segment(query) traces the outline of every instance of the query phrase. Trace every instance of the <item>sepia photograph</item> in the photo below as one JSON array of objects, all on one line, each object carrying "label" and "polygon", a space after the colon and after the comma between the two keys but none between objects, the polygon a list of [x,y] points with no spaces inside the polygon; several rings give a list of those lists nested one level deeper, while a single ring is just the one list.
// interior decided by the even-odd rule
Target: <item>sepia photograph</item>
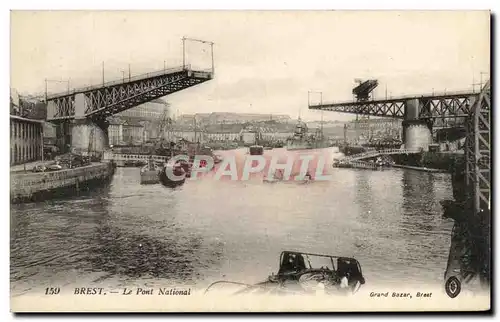
[{"label": "sepia photograph", "polygon": [[491,310],[491,91],[491,12],[487,10],[400,10],[396,11],[340,10],[153,10],[103,11],[11,10],[10,19],[10,312],[417,312],[458,311],[485,312]]}]

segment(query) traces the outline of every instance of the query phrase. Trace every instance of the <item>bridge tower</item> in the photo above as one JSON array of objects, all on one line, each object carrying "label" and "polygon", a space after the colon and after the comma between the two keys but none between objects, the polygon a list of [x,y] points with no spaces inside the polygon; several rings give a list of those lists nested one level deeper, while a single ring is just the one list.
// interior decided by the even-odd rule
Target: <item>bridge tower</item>
[{"label": "bridge tower", "polygon": [[[360,79],[355,79],[355,82],[359,84],[352,90],[356,102],[365,102],[373,100],[373,91],[378,85],[378,80],[369,80],[363,81]],[[356,113],[355,128],[356,134],[359,138],[360,135],[365,137],[370,141],[370,119],[369,115],[365,115]]]},{"label": "bridge tower", "polygon": [[490,124],[491,102],[490,83],[488,82],[480,94],[474,101],[466,122],[466,137],[464,150],[465,154],[463,159],[458,159],[452,172],[453,195],[454,200],[443,201],[444,217],[454,219],[454,224],[448,261],[445,273],[446,286],[454,278],[463,283],[470,283],[477,275],[482,286],[489,286],[490,282],[491,226],[491,211],[490,207],[491,191],[491,137]]}]

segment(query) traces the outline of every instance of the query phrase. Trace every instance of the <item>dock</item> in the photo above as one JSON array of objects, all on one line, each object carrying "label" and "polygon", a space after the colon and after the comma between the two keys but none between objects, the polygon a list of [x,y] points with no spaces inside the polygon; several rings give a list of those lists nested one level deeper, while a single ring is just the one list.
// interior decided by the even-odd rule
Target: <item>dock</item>
[{"label": "dock", "polygon": [[110,162],[97,162],[86,166],[75,168],[56,171],[38,172],[11,172],[10,177],[10,197],[11,203],[19,203],[50,199],[66,195],[70,195],[93,186],[99,185],[109,181],[114,173],[115,165]]}]

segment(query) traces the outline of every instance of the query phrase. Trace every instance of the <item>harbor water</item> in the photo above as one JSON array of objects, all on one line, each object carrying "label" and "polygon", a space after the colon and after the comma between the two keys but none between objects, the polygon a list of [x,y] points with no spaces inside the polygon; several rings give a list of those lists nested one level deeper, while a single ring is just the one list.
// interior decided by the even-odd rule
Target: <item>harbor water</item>
[{"label": "harbor water", "polygon": [[132,286],[156,286],[187,285],[201,288],[216,280],[224,279],[249,283],[261,281],[278,269],[280,251],[294,250],[353,257],[361,263],[367,286],[374,283],[388,285],[442,283],[449,249],[452,220],[442,218],[439,201],[452,198],[451,180],[447,174],[398,169],[379,171],[352,169],[332,169],[330,181],[301,184],[291,182],[267,184],[257,181],[217,181],[208,179],[192,181],[173,189],[158,185],[140,185],[139,168],[118,168],[111,182],[89,193],[67,199],[16,205],[11,205],[11,290],[13,296],[57,286],[63,289],[92,286],[116,288]]}]

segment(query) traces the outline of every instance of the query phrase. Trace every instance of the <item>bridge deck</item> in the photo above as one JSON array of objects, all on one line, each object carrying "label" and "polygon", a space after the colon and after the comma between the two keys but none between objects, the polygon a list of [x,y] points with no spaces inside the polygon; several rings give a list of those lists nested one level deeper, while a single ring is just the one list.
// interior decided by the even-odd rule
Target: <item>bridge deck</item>
[{"label": "bridge deck", "polygon": [[[70,90],[56,93],[47,93],[47,99],[50,100],[61,97],[73,95],[79,93],[83,93],[104,88],[109,87],[131,83],[144,80],[153,77],[162,76],[187,70],[190,70],[189,66],[185,67],[179,66],[153,72],[141,74],[131,77],[122,78],[94,85],[75,88]],[[210,70],[203,70],[202,72],[207,72]]]},{"label": "bridge deck", "polygon": [[[128,79],[110,82],[100,85],[81,88],[69,92],[50,95],[47,99],[47,120],[52,121],[71,119],[75,117],[75,111],[78,111],[80,117],[86,117],[94,120],[101,121],[114,114],[150,101],[202,83],[213,78],[213,71],[196,71],[180,67],[181,68],[173,68],[145,74]],[[84,98],[78,100],[79,107],[77,107],[75,97],[82,94]]]},{"label": "bridge deck", "polygon": [[476,97],[480,94],[470,90],[466,91],[459,91],[444,93],[437,93],[421,95],[411,95],[392,98],[367,101],[347,101],[335,103],[327,103],[315,105],[309,105],[309,109],[355,114],[376,116],[380,117],[403,118],[405,117],[406,102],[410,100],[418,100],[420,105],[419,118],[424,119],[439,119],[465,117],[470,114],[471,100],[472,97]]}]

